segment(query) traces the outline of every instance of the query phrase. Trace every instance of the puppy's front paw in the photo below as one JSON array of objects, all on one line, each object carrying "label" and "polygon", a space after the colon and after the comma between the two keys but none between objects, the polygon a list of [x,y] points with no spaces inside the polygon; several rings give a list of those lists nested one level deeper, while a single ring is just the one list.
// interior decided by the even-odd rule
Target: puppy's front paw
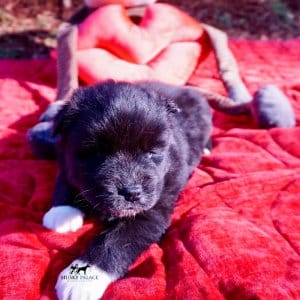
[{"label": "puppy's front paw", "polygon": [[43,225],[47,228],[55,231],[61,233],[78,230],[83,225],[84,215],[80,210],[74,207],[70,206],[57,206],[52,208],[43,216]]},{"label": "puppy's front paw", "polygon": [[55,288],[59,300],[96,300],[100,299],[108,286],[112,282],[116,280],[115,276],[109,274],[98,267],[94,265],[90,265],[78,259],[76,260],[66,268],[59,274]]}]

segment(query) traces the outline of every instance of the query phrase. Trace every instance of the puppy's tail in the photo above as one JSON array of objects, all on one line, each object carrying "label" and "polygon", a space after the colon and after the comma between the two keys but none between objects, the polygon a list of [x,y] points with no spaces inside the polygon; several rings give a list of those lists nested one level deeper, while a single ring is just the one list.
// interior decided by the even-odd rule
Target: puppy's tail
[{"label": "puppy's tail", "polygon": [[251,109],[250,111],[251,106],[249,102],[236,102],[232,99],[215,93],[208,92],[204,90],[194,86],[187,86],[190,88],[194,89],[202,95],[207,101],[212,108],[216,110],[224,113],[230,115],[247,115],[251,114]]}]

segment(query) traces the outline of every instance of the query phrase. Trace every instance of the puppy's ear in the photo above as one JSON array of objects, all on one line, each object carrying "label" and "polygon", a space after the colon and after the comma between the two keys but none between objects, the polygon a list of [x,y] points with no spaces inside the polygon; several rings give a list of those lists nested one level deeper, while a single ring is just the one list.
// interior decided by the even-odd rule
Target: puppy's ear
[{"label": "puppy's ear", "polygon": [[174,88],[171,89],[168,85],[157,82],[149,82],[147,81],[143,82],[143,81],[138,83],[138,86],[142,88],[147,94],[154,98],[159,99],[160,102],[164,104],[168,113],[177,113],[181,111],[173,99],[173,95],[172,91]]},{"label": "puppy's ear", "polygon": [[181,110],[180,109],[175,102],[171,99],[167,99],[165,100],[166,102],[166,107],[168,112],[171,113],[179,113]]},{"label": "puppy's ear", "polygon": [[54,119],[53,126],[52,135],[53,137],[61,133],[65,125],[65,121],[67,113],[69,106],[69,104],[67,103],[65,104],[64,104],[58,112]]}]

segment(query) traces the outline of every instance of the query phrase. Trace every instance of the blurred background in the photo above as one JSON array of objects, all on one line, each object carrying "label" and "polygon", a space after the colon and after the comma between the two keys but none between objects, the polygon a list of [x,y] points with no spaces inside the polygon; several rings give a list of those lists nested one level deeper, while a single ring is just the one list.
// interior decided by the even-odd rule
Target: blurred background
[{"label": "blurred background", "polygon": [[[300,37],[300,0],[183,0],[172,0],[168,1],[159,1],[173,4],[181,8],[200,21],[206,23],[210,24],[222,29],[227,32],[230,38],[267,40],[268,39],[284,40]],[[81,6],[82,1],[76,0],[0,0],[0,59],[9,58],[38,58],[47,57],[49,53],[56,45],[55,37],[58,26],[61,21],[66,19],[76,10]]]}]

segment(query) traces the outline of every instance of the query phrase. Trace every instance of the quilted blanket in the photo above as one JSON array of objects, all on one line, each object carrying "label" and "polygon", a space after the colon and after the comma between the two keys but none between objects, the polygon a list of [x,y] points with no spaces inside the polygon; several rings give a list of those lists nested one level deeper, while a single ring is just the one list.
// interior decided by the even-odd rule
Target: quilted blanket
[{"label": "quilted blanket", "polygon": [[[264,130],[257,128],[250,116],[232,117],[214,112],[213,149],[211,155],[204,158],[178,199],[170,227],[160,242],[149,247],[131,267],[126,277],[111,284],[102,299],[300,299],[300,70],[300,40],[292,40],[284,42],[231,41],[230,46],[238,60],[242,76],[252,93],[262,84],[275,83],[284,91],[289,98],[296,113],[298,128]],[[39,160],[32,155],[26,140],[26,131],[37,122],[39,115],[55,97],[55,65],[53,59],[25,61],[0,61],[0,278],[0,299],[55,299],[54,285],[59,272],[78,256],[96,232],[103,230],[100,224],[95,224],[92,219],[86,220],[84,227],[75,233],[59,234],[45,229],[41,224],[43,214],[49,209],[54,181],[57,169],[55,162]],[[224,93],[223,85],[218,77],[214,58],[211,54],[194,74],[190,81],[208,90]]]}]

